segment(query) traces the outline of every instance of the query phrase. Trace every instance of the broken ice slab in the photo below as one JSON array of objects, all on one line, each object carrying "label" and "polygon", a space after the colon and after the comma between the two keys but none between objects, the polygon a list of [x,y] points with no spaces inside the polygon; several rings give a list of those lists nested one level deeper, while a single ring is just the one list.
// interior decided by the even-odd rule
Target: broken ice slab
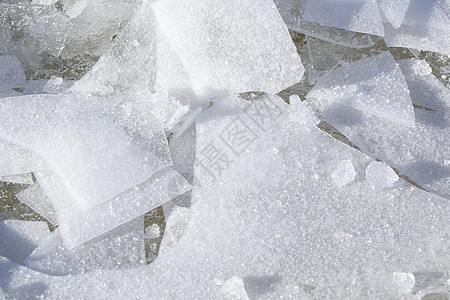
[{"label": "broken ice slab", "polygon": [[171,0],[167,1],[158,1],[151,4],[158,24],[165,34],[184,66],[195,93],[201,98],[209,98],[234,93],[253,91],[263,91],[271,93],[275,93],[296,83],[301,80],[304,69],[288,31],[273,2],[268,0],[260,0],[256,6],[252,1],[229,0],[225,1],[191,1]]},{"label": "broken ice slab", "polygon": [[35,183],[20,192],[16,194],[17,199],[22,203],[28,206],[51,223],[53,225],[57,225],[57,219],[55,211],[45,193],[39,185],[38,183]]},{"label": "broken ice slab", "polygon": [[448,115],[450,114],[450,96],[449,89],[444,86],[431,72],[431,68],[426,61],[418,59],[406,59],[398,62],[407,82],[413,104],[426,109],[430,109],[443,114]]},{"label": "broken ice slab", "polygon": [[384,38],[388,46],[393,47],[406,47],[415,49],[432,51],[450,55],[450,27],[449,6],[448,1],[438,0],[423,1],[421,0],[411,0],[410,4],[401,26],[397,30],[388,24],[386,24],[385,29],[386,34]]},{"label": "broken ice slab", "polygon": [[377,0],[312,0],[314,1],[309,0],[307,3],[304,19],[310,22],[314,22],[324,26],[334,27],[352,31],[366,33],[380,36],[384,36],[384,31],[381,17],[377,3]]},{"label": "broken ice slab", "polygon": [[233,276],[221,284],[221,290],[225,299],[246,300],[250,299],[249,298],[245,289],[245,284],[242,278],[235,276]]},{"label": "broken ice slab", "polygon": [[79,209],[69,195],[65,194],[64,187],[59,178],[50,172],[46,171],[37,172],[35,175],[39,183],[46,193],[55,209],[58,219],[59,229],[66,248],[71,249],[81,244],[107,232],[141,215],[183,193],[189,190],[190,186],[182,176],[170,168],[165,168],[155,174],[148,180],[127,190],[116,196],[111,198],[104,202],[87,210],[83,211]]},{"label": "broken ice slab", "polygon": [[339,187],[345,186],[347,184],[351,182],[355,179],[356,173],[352,163],[350,160],[343,160],[338,164],[336,168],[331,175],[331,177],[336,185]]},{"label": "broken ice slab", "polygon": [[25,174],[17,174],[5,176],[0,176],[0,181],[12,183],[21,184],[32,184],[33,182],[33,180],[30,172]]},{"label": "broken ice slab", "polygon": [[368,166],[366,170],[366,181],[376,190],[380,190],[385,188],[390,187],[396,182],[398,181],[398,177],[396,173],[392,169],[392,168],[385,164],[377,161],[372,161]]},{"label": "broken ice slab", "polygon": [[25,261],[25,265],[32,269],[46,274],[59,276],[64,275],[84,273],[90,271],[98,269],[120,269],[136,267],[145,263],[144,239],[143,235],[144,221],[142,216],[136,219],[124,224],[109,232],[81,245],[73,250],[69,250],[64,247],[63,242],[58,229],[45,239],[40,242],[38,246]]},{"label": "broken ice slab", "polygon": [[41,240],[45,238],[50,233],[47,222],[10,220],[6,220],[0,223],[0,255],[5,257],[19,264],[23,264],[25,259],[31,254]]},{"label": "broken ice slab", "polygon": [[389,23],[390,22],[395,29],[399,28],[401,25],[405,16],[411,1],[412,0],[377,0],[380,11]]},{"label": "broken ice slab", "polygon": [[353,62],[330,71],[320,78],[317,83],[307,95],[306,98],[320,98],[339,103],[348,107],[357,109],[391,121],[398,124],[413,127],[415,126],[415,118],[414,111],[407,84],[400,68],[392,56],[389,52],[385,52],[376,56]]},{"label": "broken ice slab", "polygon": [[28,173],[34,171],[39,168],[40,163],[40,159],[36,155],[29,151],[22,149],[16,145],[0,140],[0,177],[5,176]]},{"label": "broken ice slab", "polygon": [[[443,197],[450,198],[450,167],[448,163],[448,154],[450,150],[449,138],[450,134],[449,114],[424,108],[415,108],[416,128],[411,128],[397,125],[393,123],[347,107],[322,99],[310,97],[306,100],[320,116],[324,120],[335,128],[366,154],[382,161],[397,169],[399,173],[406,176],[414,184]],[[426,99],[431,99],[430,103],[443,103],[447,101],[442,95],[449,95],[440,89],[428,88],[422,89],[420,85],[421,81],[416,79],[408,82],[412,91],[413,102],[417,102],[415,96],[421,97],[425,94]],[[424,101],[422,98],[417,101]]]},{"label": "broken ice slab", "polygon": [[72,95],[34,95],[2,99],[0,103],[0,139],[32,151],[44,160],[46,165],[62,179],[67,193],[81,210],[86,210],[146,180],[157,171],[171,164],[171,161],[166,138],[159,122],[149,111],[141,111],[130,103],[146,95],[126,94],[109,97],[85,97]]},{"label": "broken ice slab", "polygon": [[26,78],[21,64],[19,60],[13,55],[0,55],[0,90],[4,90],[16,88],[24,88],[26,84]]},{"label": "broken ice slab", "polygon": [[289,120],[296,123],[304,125],[307,129],[315,126],[320,123],[320,121],[306,102],[301,101],[300,97],[296,95],[292,95],[289,99],[290,107]]},{"label": "broken ice slab", "polygon": [[342,29],[331,27],[322,26],[316,23],[305,21],[304,17],[307,1],[305,0],[275,0],[275,1],[280,13],[289,29],[300,32],[308,36],[310,36],[336,44],[358,49],[373,46],[379,39],[379,37],[356,32],[352,32]]}]

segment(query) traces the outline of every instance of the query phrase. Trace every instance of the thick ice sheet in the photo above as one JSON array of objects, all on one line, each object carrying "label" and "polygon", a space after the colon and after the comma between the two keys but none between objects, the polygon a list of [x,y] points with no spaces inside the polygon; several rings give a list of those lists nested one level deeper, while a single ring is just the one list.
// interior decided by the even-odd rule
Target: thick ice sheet
[{"label": "thick ice sheet", "polygon": [[320,98],[339,103],[346,106],[360,110],[405,126],[415,127],[415,119],[414,112],[407,84],[400,68],[392,56],[389,52],[385,52],[376,56],[353,62],[330,71],[320,78],[317,83],[307,95],[306,98]]},{"label": "thick ice sheet", "polygon": [[[405,295],[393,277],[393,272],[414,273],[418,287],[413,291],[420,297],[435,284],[442,290],[441,281],[428,282],[431,273],[439,275],[445,282],[450,260],[448,251],[449,241],[445,237],[449,230],[448,216],[450,212],[448,201],[399,181],[392,187],[376,192],[365,180],[364,170],[372,160],[360,152],[345,145],[316,129],[308,129],[303,125],[294,126],[288,119],[288,111],[283,109],[283,102],[260,103],[250,108],[248,102],[224,100],[208,111],[197,122],[197,161],[205,162],[205,148],[213,145],[234,160],[215,180],[199,163],[194,171],[204,187],[194,193],[190,222],[180,242],[148,267],[122,271],[97,271],[82,275],[58,278],[42,275],[4,261],[0,262],[1,274],[11,274],[0,279],[0,285],[8,296],[38,295],[53,298],[75,295],[79,297],[174,299],[223,299],[223,282],[236,277],[242,278],[248,298],[271,299],[290,296],[295,299],[362,298],[399,298]],[[237,122],[243,122],[259,136],[238,155],[224,143],[221,134]],[[331,183],[331,173],[342,160],[351,160],[356,172],[356,180],[340,188]],[[29,285],[39,281],[43,289],[26,290],[22,287],[25,276]],[[282,118],[280,122],[270,122],[269,112]],[[259,113],[254,108],[270,108]],[[240,108],[247,108],[246,112],[239,113]]]},{"label": "thick ice sheet", "polygon": [[[167,143],[160,123],[150,113],[137,110],[126,104],[140,98],[139,94],[126,94],[113,97],[85,97],[74,95],[36,95],[3,99],[0,103],[0,138],[35,153],[43,159],[48,167],[62,180],[67,193],[81,210],[85,210],[103,202],[135,185],[143,182],[157,171],[171,164]],[[142,112],[146,118],[142,118]]]},{"label": "thick ice sheet", "polygon": [[[450,167],[448,161],[448,153],[450,153],[450,127],[449,114],[444,112],[447,108],[436,111],[425,108],[415,108],[416,128],[405,127],[338,104],[315,98],[308,98],[308,102],[316,111],[320,113],[322,118],[338,130],[365,153],[386,163],[395,168],[421,187],[431,192],[446,198],[450,198]],[[430,104],[446,103],[448,92],[444,94],[441,89],[429,89],[426,85],[424,90],[420,84],[424,82],[413,78],[408,82],[412,91],[413,102],[420,101],[430,99]]]},{"label": "thick ice sheet", "polygon": [[45,238],[50,232],[46,222],[12,220],[11,220],[6,220],[0,223],[0,255],[19,264],[23,264],[25,259],[29,256],[41,240]]},{"label": "thick ice sheet", "polygon": [[63,185],[59,179],[54,173],[47,171],[36,172],[36,177],[40,185],[44,190],[54,206],[58,219],[59,229],[66,248],[71,249],[81,244],[105,233],[142,215],[156,207],[189,190],[190,187],[182,176],[170,168],[166,168],[158,172],[146,181],[121,193],[90,209],[85,211],[80,210],[70,196],[66,194]]},{"label": "thick ice sheet", "polygon": [[216,0],[210,1],[191,1],[170,0],[153,2],[152,6],[158,24],[165,34],[184,66],[195,93],[201,98],[208,98],[226,94],[253,91],[263,91],[271,93],[275,93],[300,81],[304,70],[288,31],[273,2],[268,0],[248,1],[227,0],[223,1]]},{"label": "thick ice sheet", "polygon": [[19,60],[13,55],[0,55],[0,90],[6,90],[16,88],[24,88],[26,84],[26,78],[21,64]]},{"label": "thick ice sheet", "polygon": [[57,218],[55,210],[52,206],[50,201],[38,183],[34,183],[25,189],[21,191],[15,195],[20,202],[27,205],[32,209],[51,223],[51,224],[56,225],[57,223]]},{"label": "thick ice sheet", "polygon": [[377,3],[377,0],[311,0],[307,2],[304,20],[326,26],[341,28],[347,30],[371,34],[380,36],[384,36],[384,31],[381,17]]},{"label": "thick ice sheet", "polygon": [[125,269],[139,266],[145,263],[144,238],[143,230],[144,226],[144,222],[143,215],[91,241],[80,246],[73,250],[68,250],[64,246],[58,229],[44,240],[40,242],[38,246],[25,261],[25,265],[32,269],[46,274],[59,276],[63,275],[84,273],[98,269]]},{"label": "thick ice sheet", "polygon": [[411,0],[377,0],[379,8],[381,12],[385,17],[392,25],[396,29],[400,27],[402,23],[407,11],[410,4]]}]

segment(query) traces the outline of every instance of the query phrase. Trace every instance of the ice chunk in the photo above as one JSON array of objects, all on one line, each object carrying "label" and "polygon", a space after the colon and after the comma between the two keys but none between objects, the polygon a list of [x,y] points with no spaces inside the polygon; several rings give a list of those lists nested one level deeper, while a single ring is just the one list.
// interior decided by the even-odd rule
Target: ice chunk
[{"label": "ice chunk", "polygon": [[17,174],[22,174],[31,172],[39,168],[40,162],[39,158],[31,152],[23,149],[13,144],[5,142],[0,139],[0,176],[7,176]]},{"label": "ice chunk", "polygon": [[225,299],[231,299],[248,300],[249,298],[245,289],[244,282],[241,277],[233,276],[225,281],[222,285],[221,289],[224,295]]},{"label": "ice chunk", "polygon": [[47,220],[52,224],[55,225],[57,224],[56,214],[49,200],[42,189],[37,182],[16,194],[16,196],[20,202],[28,206]]},{"label": "ice chunk", "polygon": [[83,273],[97,269],[119,269],[136,267],[145,263],[145,258],[143,228],[144,224],[143,217],[138,217],[137,219],[127,223],[91,241],[81,245],[71,251],[64,247],[60,234],[57,230],[39,244],[38,246],[26,260],[25,265],[31,269],[51,275],[63,275]]},{"label": "ice chunk", "polygon": [[8,90],[0,90],[0,98],[2,98],[18,96],[22,95],[22,94],[16,91],[11,89],[6,89]]},{"label": "ice chunk", "polygon": [[332,178],[335,184],[339,187],[345,186],[346,185],[351,182],[355,179],[356,173],[352,163],[350,160],[342,160],[338,165],[336,169],[331,175]]},{"label": "ice chunk", "polygon": [[145,229],[145,238],[148,239],[154,239],[160,237],[160,227],[156,224],[152,224],[152,225]]},{"label": "ice chunk", "polygon": [[373,161],[368,166],[366,170],[366,179],[369,184],[376,190],[380,190],[385,188],[390,187],[398,180],[397,174],[387,165],[383,163],[379,162]]},{"label": "ice chunk", "polygon": [[296,95],[292,95],[289,99],[291,110],[289,114],[289,119],[294,122],[304,125],[309,128],[316,126],[320,121],[312,110],[306,102],[302,102],[300,98]]},{"label": "ice chunk", "polygon": [[365,153],[388,164],[398,170],[400,174],[407,176],[411,183],[443,197],[450,198],[450,168],[446,161],[450,152],[449,138],[450,132],[450,123],[448,119],[450,108],[450,100],[448,90],[433,75],[417,76],[411,69],[411,60],[401,62],[411,94],[412,102],[418,106],[415,110],[416,128],[411,128],[397,125],[390,122],[343,106],[323,99],[309,97],[307,101],[323,120],[330,124],[347,138],[351,143],[355,145]]},{"label": "ice chunk", "polygon": [[36,173],[36,177],[52,203],[58,216],[59,229],[66,248],[71,249],[79,245],[111,230],[141,215],[183,193],[189,190],[190,187],[182,176],[170,168],[166,168],[155,174],[149,179],[143,183],[131,188],[112,198],[86,211],[82,211],[77,207],[75,202],[64,192],[64,187],[58,177],[50,172],[41,171]]},{"label": "ice chunk", "polygon": [[13,183],[22,184],[32,184],[33,182],[33,180],[30,172],[25,174],[19,174],[4,176],[0,176],[0,181]]},{"label": "ice chunk", "polygon": [[170,0],[151,3],[157,22],[166,35],[173,48],[178,55],[185,68],[195,93],[202,98],[209,98],[226,94],[253,91],[263,91],[271,93],[275,93],[300,81],[303,73],[304,69],[287,29],[276,8],[272,1],[262,0],[256,5],[251,1],[238,1],[234,0],[220,1],[190,1]]},{"label": "ice chunk", "polygon": [[411,292],[412,289],[415,283],[415,279],[414,274],[411,273],[395,272],[392,275],[393,283],[397,286],[400,293],[406,293]]},{"label": "ice chunk", "polygon": [[0,55],[0,90],[6,90],[14,88],[24,88],[26,84],[26,78],[20,62],[15,56],[11,55]]},{"label": "ice chunk", "polygon": [[329,72],[320,78],[318,82],[308,94],[306,98],[320,98],[339,103],[349,107],[357,109],[391,121],[399,124],[411,127],[415,127],[415,118],[414,111],[406,82],[400,68],[388,51],[379,55],[347,64]]},{"label": "ice chunk", "polygon": [[146,180],[157,171],[171,164],[170,156],[166,139],[160,123],[149,113],[131,109],[128,103],[145,95],[128,94],[114,97],[82,97],[74,95],[32,95],[24,97],[2,99],[0,105],[0,138],[24,148],[31,150],[42,158],[50,169],[54,171],[63,181],[68,194],[82,210],[88,209]]},{"label": "ice chunk", "polygon": [[170,214],[166,220],[166,225],[162,241],[161,242],[159,250],[159,256],[163,255],[169,252],[173,247],[181,238],[187,226],[190,214],[189,209],[184,207],[180,207],[175,205],[172,210]]},{"label": "ice chunk", "polygon": [[380,10],[386,18],[392,25],[396,29],[400,27],[402,23],[407,11],[410,4],[411,0],[377,0]]},{"label": "ice chunk", "polygon": [[317,23],[321,25],[340,28],[347,30],[371,34],[380,36],[384,36],[384,31],[381,17],[377,3],[377,0],[312,0],[314,1],[309,0],[307,3],[304,20]]},{"label": "ice chunk", "polygon": [[5,257],[19,264],[23,264],[24,261],[36,247],[40,241],[46,237],[49,233],[49,229],[46,222],[11,220],[6,220],[0,223],[0,255]]}]

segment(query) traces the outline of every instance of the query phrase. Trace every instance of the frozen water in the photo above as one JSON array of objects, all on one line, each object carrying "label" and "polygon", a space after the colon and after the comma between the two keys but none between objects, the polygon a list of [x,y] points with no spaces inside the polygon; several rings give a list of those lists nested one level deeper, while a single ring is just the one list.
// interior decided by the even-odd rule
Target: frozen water
[{"label": "frozen water", "polygon": [[346,106],[360,110],[405,126],[415,127],[415,119],[414,112],[407,84],[400,68],[389,52],[386,52],[381,54],[344,65],[329,72],[322,76],[312,90],[308,93],[307,98],[320,98],[339,103]]},{"label": "frozen water", "polygon": [[412,289],[415,283],[415,279],[414,274],[411,273],[395,272],[392,274],[394,285],[395,283],[398,287],[400,293],[409,293]]},{"label": "frozen water", "polygon": [[139,98],[139,95],[127,95],[105,98],[90,98],[72,95],[35,95],[31,96],[2,99],[0,106],[0,118],[2,126],[0,130],[0,138],[24,148],[31,150],[45,161],[46,165],[60,177],[68,194],[83,211],[105,201],[123,191],[146,180],[157,171],[171,163],[166,140],[160,124],[146,111],[143,119],[140,111],[131,109],[127,103]]},{"label": "frozen water", "polygon": [[152,224],[152,225],[146,228],[145,231],[145,238],[148,239],[154,239],[160,237],[160,233],[161,231],[160,227],[156,224]]},{"label": "frozen water", "polygon": [[303,125],[309,128],[316,126],[320,121],[306,102],[302,102],[297,95],[292,95],[289,99],[291,110],[289,114],[289,120]]},{"label": "frozen water", "polygon": [[307,2],[305,14],[305,21],[314,22],[324,26],[336,27],[348,30],[382,36],[384,36],[384,31],[381,17],[377,3],[377,0],[315,0]]},{"label": "frozen water", "polygon": [[161,242],[159,250],[159,256],[163,255],[167,253],[172,249],[175,244],[179,242],[188,224],[190,214],[189,209],[184,207],[180,207],[175,205],[166,219],[166,225],[162,241]]},{"label": "frozen water", "polygon": [[248,300],[249,298],[245,289],[244,282],[241,277],[234,276],[224,281],[221,289],[222,291],[225,299],[244,300]]},{"label": "frozen water", "polygon": [[11,220],[7,220],[0,222],[0,255],[5,257],[19,264],[23,264],[24,260],[28,257],[42,239],[44,239],[49,233],[49,229],[46,222]]},{"label": "frozen water", "polygon": [[31,208],[40,215],[50,222],[51,224],[56,225],[57,221],[56,214],[49,200],[42,189],[38,183],[34,183],[25,189],[16,194],[16,196],[21,203],[25,204]]},{"label": "frozen water", "polygon": [[22,95],[22,94],[16,91],[11,89],[6,89],[8,90],[0,90],[0,98],[2,98],[18,96]]},{"label": "frozen water", "polygon": [[136,267],[145,263],[144,238],[143,231],[144,221],[142,216],[121,226],[93,240],[83,244],[72,250],[65,249],[58,229],[40,243],[38,246],[25,261],[25,265],[30,268],[37,271],[52,275],[63,275],[83,273],[97,269],[120,269]]},{"label": "frozen water", "polygon": [[20,62],[15,56],[11,55],[0,55],[0,90],[7,90],[15,88],[24,88],[26,84],[26,78]]},{"label": "frozen water", "polygon": [[379,8],[382,13],[395,29],[399,28],[401,25],[405,16],[411,1],[412,0],[377,0]]},{"label": "frozen water", "polygon": [[39,159],[36,155],[29,151],[22,149],[16,145],[5,142],[0,139],[0,177],[12,175],[28,173],[36,170],[39,164]]},{"label": "frozen water", "polygon": [[335,184],[339,187],[345,186],[347,184],[351,182],[355,179],[356,173],[352,163],[350,160],[343,160],[338,164],[336,169],[331,175],[332,178]]},{"label": "frozen water", "polygon": [[381,162],[373,161],[368,166],[366,170],[366,179],[369,184],[376,190],[380,190],[385,188],[390,187],[396,182],[398,181],[398,177],[396,173],[387,165]]},{"label": "frozen water", "polygon": [[0,181],[13,183],[22,184],[32,184],[33,182],[33,180],[30,172],[25,174],[19,174],[4,176],[0,176]]},{"label": "frozen water", "polygon": [[253,91],[262,91],[275,93],[296,83],[301,80],[304,69],[287,29],[276,8],[272,1],[264,0],[258,1],[258,5],[251,1],[238,1],[234,0],[220,1],[190,1],[170,0],[151,3],[158,24],[165,34],[184,66],[195,93],[201,98],[209,98],[226,94]]}]

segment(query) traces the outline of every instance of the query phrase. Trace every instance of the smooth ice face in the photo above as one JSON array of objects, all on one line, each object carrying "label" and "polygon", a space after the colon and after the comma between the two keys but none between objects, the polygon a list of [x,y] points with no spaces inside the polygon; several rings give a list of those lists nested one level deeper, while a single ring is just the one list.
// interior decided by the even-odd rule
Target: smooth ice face
[{"label": "smooth ice face", "polygon": [[226,0],[200,1],[191,1],[170,0],[153,2],[152,6],[158,24],[165,34],[184,66],[195,93],[202,98],[207,98],[234,93],[253,91],[263,91],[271,93],[275,93],[300,81],[302,76],[304,69],[287,29],[276,8],[272,1],[267,0],[249,1]]},{"label": "smooth ice face", "polygon": [[369,165],[366,170],[366,181],[376,190],[380,190],[385,188],[390,187],[398,180],[398,176],[392,169],[392,168],[385,164],[380,162],[373,161]]},{"label": "smooth ice face", "polygon": [[145,263],[145,255],[143,229],[144,225],[143,215],[115,229],[110,232],[84,244],[73,250],[68,250],[64,246],[58,229],[38,244],[38,246],[25,261],[25,265],[32,269],[46,274],[58,276],[83,273],[98,269],[123,269],[137,267]]},{"label": "smooth ice face", "polygon": [[407,11],[410,4],[411,0],[377,0],[378,4],[380,10],[386,18],[392,25],[396,29],[400,27],[402,23]]},{"label": "smooth ice face", "polygon": [[0,255],[5,257],[19,264],[23,264],[25,259],[31,254],[41,240],[45,238],[50,232],[46,222],[11,220],[6,220],[0,223]]},{"label": "smooth ice face", "polygon": [[324,26],[336,27],[352,31],[366,33],[375,35],[384,36],[384,31],[381,17],[376,0],[308,0],[305,13],[305,21],[314,22]]},{"label": "smooth ice face", "polygon": [[391,121],[399,124],[411,127],[415,127],[415,118],[414,111],[407,84],[400,68],[389,52],[386,52],[379,55],[356,61],[330,71],[320,78],[317,83],[307,95],[306,98],[320,98],[339,103],[348,107],[357,109]]},{"label": "smooth ice face", "polygon": [[82,210],[88,209],[146,180],[157,171],[171,164],[170,156],[166,139],[160,123],[146,111],[135,110],[126,103],[139,98],[138,94],[104,98],[90,98],[71,95],[34,95],[32,96],[3,99],[0,103],[0,138],[29,150],[40,156],[46,162],[46,167],[60,177],[68,194]]},{"label": "smooth ice face", "polygon": [[15,88],[24,88],[26,84],[26,78],[21,64],[15,56],[11,55],[0,55],[0,90],[7,90]]},{"label": "smooth ice face", "polygon": [[356,173],[352,163],[350,160],[345,160],[341,162],[340,162],[337,167],[335,171],[331,174],[331,176],[335,184],[339,187],[341,187],[351,182],[355,179]]}]

